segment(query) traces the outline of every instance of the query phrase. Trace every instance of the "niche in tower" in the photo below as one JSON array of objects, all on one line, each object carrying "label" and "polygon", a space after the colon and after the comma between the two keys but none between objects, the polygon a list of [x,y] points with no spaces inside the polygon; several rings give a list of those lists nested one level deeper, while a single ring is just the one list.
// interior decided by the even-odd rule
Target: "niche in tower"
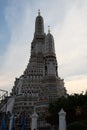
[{"label": "niche in tower", "polygon": [[45,75],[47,75],[47,66],[45,66]]}]

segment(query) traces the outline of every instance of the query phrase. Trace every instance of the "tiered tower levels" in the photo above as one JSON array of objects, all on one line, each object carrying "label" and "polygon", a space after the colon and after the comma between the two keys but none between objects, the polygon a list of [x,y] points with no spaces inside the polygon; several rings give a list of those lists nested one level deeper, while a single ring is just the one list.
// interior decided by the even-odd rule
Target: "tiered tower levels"
[{"label": "tiered tower levels", "polygon": [[35,26],[35,31],[33,40],[31,44],[31,54],[29,62],[23,74],[19,77],[21,78],[17,78],[13,87],[12,92],[12,96],[16,97],[15,98],[15,100],[13,108],[13,112],[18,113],[25,111],[29,113],[32,113],[33,108],[36,107],[38,114],[41,110],[42,111],[44,112],[47,108],[50,101],[53,101],[62,96],[65,96],[66,94],[66,90],[64,86],[64,81],[58,75],[58,68],[56,56],[55,51],[54,43],[54,39],[51,33],[50,34],[50,30],[48,30],[48,34],[46,35],[44,31],[44,23],[43,18],[40,14],[40,12],[38,12],[38,16],[36,17]]}]

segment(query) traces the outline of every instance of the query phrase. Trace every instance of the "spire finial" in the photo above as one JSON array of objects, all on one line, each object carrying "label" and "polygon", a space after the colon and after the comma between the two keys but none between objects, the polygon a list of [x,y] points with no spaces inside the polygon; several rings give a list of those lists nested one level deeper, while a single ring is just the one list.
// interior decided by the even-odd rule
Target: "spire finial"
[{"label": "spire finial", "polygon": [[48,26],[48,33],[50,33],[50,26]]},{"label": "spire finial", "polygon": [[38,9],[38,16],[40,16],[40,9]]}]

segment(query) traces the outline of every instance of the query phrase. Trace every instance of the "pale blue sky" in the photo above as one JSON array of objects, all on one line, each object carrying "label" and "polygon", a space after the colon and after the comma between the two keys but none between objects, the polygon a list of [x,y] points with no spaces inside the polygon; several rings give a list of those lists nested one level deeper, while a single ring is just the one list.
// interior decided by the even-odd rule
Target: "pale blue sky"
[{"label": "pale blue sky", "polygon": [[30,56],[30,46],[33,38],[35,25],[35,19],[39,8],[41,11],[41,15],[43,16],[44,20],[45,31],[47,34],[47,28],[49,24],[51,27],[51,32],[54,36],[57,59],[59,67],[58,70],[60,78],[64,78],[66,88],[68,92],[69,93],[73,93],[77,92],[79,93],[86,90],[87,88],[87,0],[49,0],[51,1],[45,0],[0,0],[0,88],[9,90],[9,92],[14,84],[15,77],[19,77],[22,74],[26,67]]}]

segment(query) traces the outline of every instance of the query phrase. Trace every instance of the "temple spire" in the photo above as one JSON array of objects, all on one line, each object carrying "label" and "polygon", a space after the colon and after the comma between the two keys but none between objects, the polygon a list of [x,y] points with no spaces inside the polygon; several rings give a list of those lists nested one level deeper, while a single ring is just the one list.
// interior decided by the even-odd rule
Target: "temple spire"
[{"label": "temple spire", "polygon": [[43,35],[44,33],[44,23],[42,15],[41,17],[40,8],[38,11],[38,16],[36,17],[35,26],[35,35]]},{"label": "temple spire", "polygon": [[40,14],[40,9],[38,9],[38,16],[40,16],[41,12]]},{"label": "temple spire", "polygon": [[48,26],[48,33],[46,37],[45,44],[45,54],[53,56],[55,56],[55,51],[54,40],[53,36],[50,32],[50,26]]},{"label": "temple spire", "polygon": [[48,26],[48,33],[50,33],[50,26]]}]

